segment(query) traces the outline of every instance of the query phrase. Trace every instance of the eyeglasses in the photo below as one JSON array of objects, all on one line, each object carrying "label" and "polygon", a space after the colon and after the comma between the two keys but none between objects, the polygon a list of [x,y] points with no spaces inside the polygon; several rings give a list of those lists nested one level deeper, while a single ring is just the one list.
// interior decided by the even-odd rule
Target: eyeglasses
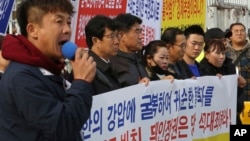
[{"label": "eyeglasses", "polygon": [[142,33],[143,29],[141,28],[136,28],[134,32],[137,34],[138,34]]},{"label": "eyeglasses", "polygon": [[233,30],[232,32],[236,34],[238,34],[242,33],[243,34],[247,32],[244,30]]},{"label": "eyeglasses", "polygon": [[186,44],[184,43],[180,44],[173,44],[183,49],[184,48],[186,47]]},{"label": "eyeglasses", "polygon": [[198,42],[194,41],[190,43],[193,47],[198,46],[199,47],[203,47],[204,46],[204,42]]},{"label": "eyeglasses", "polygon": [[112,40],[117,39],[119,39],[119,35],[116,33],[110,33],[112,34],[102,35],[108,38],[111,38]]}]

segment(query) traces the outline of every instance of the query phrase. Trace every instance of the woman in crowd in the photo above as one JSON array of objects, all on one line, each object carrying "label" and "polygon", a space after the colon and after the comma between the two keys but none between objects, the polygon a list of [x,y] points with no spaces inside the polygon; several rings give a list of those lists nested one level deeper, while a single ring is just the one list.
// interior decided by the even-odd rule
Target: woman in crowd
[{"label": "woman in crowd", "polygon": [[143,48],[142,53],[142,63],[146,69],[147,72],[149,76],[150,80],[164,80],[169,79],[172,83],[174,79],[174,77],[168,70],[167,72],[168,64],[168,50],[164,41],[160,40],[153,40],[147,45]]},{"label": "woman in crowd", "polygon": [[[207,41],[204,48],[205,56],[201,62],[200,63],[200,70],[201,76],[212,76],[216,75],[220,77],[224,76],[222,75],[227,75],[236,74],[236,68],[234,64],[232,63],[230,59],[226,59],[225,52],[226,54],[226,48],[224,44],[221,40],[215,39],[211,39]],[[241,122],[239,116],[240,112],[242,111],[244,107],[241,98],[243,96],[242,93],[243,89],[242,88],[246,86],[246,80],[241,76],[239,76],[238,79],[238,83],[237,102],[237,115],[236,120],[237,118],[237,124],[241,124]]]}]

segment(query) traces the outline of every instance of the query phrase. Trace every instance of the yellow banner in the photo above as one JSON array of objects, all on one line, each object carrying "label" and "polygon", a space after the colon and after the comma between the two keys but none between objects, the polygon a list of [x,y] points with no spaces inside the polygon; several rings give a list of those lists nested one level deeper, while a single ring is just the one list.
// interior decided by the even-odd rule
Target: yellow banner
[{"label": "yellow banner", "polygon": [[[163,2],[162,17],[162,21],[161,34],[166,28],[171,27],[177,27],[183,30],[187,27],[193,24],[198,24],[202,26],[205,32],[206,26],[206,0],[164,0]],[[204,56],[204,52],[202,50],[202,53],[198,56],[196,60],[199,61],[201,61]]]},{"label": "yellow banner", "polygon": [[179,27],[180,29],[184,29],[190,25],[194,24],[198,24],[202,26],[205,30],[206,16],[206,1],[204,0],[191,0],[193,1],[187,0],[165,0],[163,1],[162,18],[162,29],[164,29],[168,27]]},{"label": "yellow banner", "polygon": [[241,117],[242,124],[250,124],[250,101],[245,101],[244,104],[244,110],[240,115],[240,119]]}]

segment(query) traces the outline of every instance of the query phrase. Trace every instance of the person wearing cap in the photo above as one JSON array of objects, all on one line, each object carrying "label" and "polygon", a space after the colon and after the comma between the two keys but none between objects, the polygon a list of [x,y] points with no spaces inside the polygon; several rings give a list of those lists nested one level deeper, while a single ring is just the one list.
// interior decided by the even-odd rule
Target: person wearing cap
[{"label": "person wearing cap", "polygon": [[215,27],[217,28],[211,28],[206,31],[205,34],[204,39],[205,37],[205,42],[208,42],[208,40],[213,39],[217,39],[222,41],[225,45],[227,48],[228,42],[229,44],[229,39],[232,34],[231,31],[226,30],[224,33],[223,30],[219,28]]}]

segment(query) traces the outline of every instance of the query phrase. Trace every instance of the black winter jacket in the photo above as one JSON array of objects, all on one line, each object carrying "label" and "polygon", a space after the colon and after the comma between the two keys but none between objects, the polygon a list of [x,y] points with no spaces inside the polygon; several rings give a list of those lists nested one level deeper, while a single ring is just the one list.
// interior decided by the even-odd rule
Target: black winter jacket
[{"label": "black winter jacket", "polygon": [[148,77],[147,73],[143,65],[142,66],[140,55],[137,53],[126,53],[119,50],[117,55],[111,58],[111,65],[113,72],[114,70],[117,75],[122,88],[123,87],[124,87],[133,85],[138,84],[139,80],[143,78],[144,77]]}]

